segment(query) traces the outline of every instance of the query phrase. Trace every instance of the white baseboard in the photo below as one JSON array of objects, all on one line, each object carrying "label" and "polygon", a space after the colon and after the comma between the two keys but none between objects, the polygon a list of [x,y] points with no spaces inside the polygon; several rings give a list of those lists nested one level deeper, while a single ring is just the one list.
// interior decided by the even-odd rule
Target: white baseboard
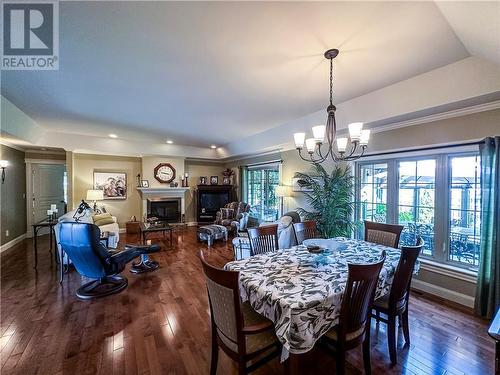
[{"label": "white baseboard", "polygon": [[412,289],[413,289],[428,293],[459,304],[472,308],[474,307],[474,297],[470,296],[451,290],[413,278],[412,283]]},{"label": "white baseboard", "polygon": [[17,244],[23,240],[27,237],[27,234],[25,233],[21,235],[6,243],[5,244],[0,246],[0,253],[12,247]]}]

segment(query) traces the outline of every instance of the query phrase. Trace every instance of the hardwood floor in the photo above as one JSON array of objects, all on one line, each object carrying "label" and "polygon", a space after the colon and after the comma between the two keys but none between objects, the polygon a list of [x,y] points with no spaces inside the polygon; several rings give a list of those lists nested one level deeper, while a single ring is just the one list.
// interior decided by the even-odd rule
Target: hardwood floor
[{"label": "hardwood floor", "polygon": [[[151,256],[162,265],[156,272],[140,275],[124,272],[130,282],[128,288],[119,294],[92,301],[81,301],[76,298],[75,292],[83,280],[74,269],[66,275],[62,286],[58,283],[55,265],[48,251],[48,238],[40,239],[38,271],[33,270],[32,240],[26,240],[1,255],[1,294],[0,361],[2,374],[208,374],[210,350],[209,314],[204,280],[197,254],[203,248],[210,263],[220,266],[232,258],[231,244],[217,241],[212,250],[207,250],[206,244],[196,242],[194,227],[182,232],[174,232],[174,247],[160,240],[166,250]],[[387,348],[386,325],[372,325],[372,368],[374,374],[493,374],[494,343],[487,336],[487,323],[464,312],[414,294],[410,301],[410,320],[411,346],[403,348],[401,330],[398,341],[398,365],[391,368]],[[301,359],[299,372],[303,374],[334,374],[334,359],[321,348],[316,348]],[[353,350],[347,355],[349,374],[362,374],[362,350]],[[254,373],[259,374],[285,374],[285,367],[276,359]],[[218,370],[219,374],[237,373],[232,361],[221,352]],[[138,237],[123,235],[121,243],[137,243]]]}]

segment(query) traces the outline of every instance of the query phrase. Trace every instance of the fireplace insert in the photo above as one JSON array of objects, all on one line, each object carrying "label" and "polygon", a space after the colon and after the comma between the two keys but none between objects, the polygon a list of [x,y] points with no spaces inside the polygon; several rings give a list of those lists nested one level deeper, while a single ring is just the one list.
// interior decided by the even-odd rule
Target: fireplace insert
[{"label": "fireplace insert", "polygon": [[156,217],[160,221],[171,223],[181,223],[181,198],[157,198],[155,199],[147,199],[147,218]]}]

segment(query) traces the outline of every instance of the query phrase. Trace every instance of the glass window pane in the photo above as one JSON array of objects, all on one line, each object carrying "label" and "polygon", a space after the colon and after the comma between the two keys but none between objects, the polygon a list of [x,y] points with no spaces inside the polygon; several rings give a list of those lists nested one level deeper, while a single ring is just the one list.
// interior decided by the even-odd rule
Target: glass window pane
[{"label": "glass window pane", "polygon": [[399,170],[398,209],[398,222],[405,226],[401,237],[400,244],[409,246],[414,245],[417,236],[421,236],[425,242],[423,253],[429,255],[433,255],[434,245],[434,223],[435,201],[435,176],[436,162],[433,158],[414,161],[402,161],[398,163]]},{"label": "glass window pane", "polygon": [[479,157],[475,155],[473,156],[458,156],[450,158],[450,191],[449,234],[449,260],[457,262],[475,268],[479,266],[480,222],[480,190],[479,167]]}]

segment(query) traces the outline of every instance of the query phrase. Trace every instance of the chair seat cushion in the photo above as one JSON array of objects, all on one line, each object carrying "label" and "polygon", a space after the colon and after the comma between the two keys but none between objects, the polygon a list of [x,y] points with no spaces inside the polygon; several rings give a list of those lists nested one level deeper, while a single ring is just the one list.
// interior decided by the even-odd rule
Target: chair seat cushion
[{"label": "chair seat cushion", "polygon": [[[279,342],[278,341],[273,328],[258,334],[246,335],[246,348],[247,354],[250,354],[270,346]],[[268,319],[256,312],[251,306],[248,301],[242,304],[242,310],[245,326],[259,324],[263,322],[269,322],[270,327],[273,327],[272,322]],[[237,353],[238,349],[237,344],[227,338],[219,331],[219,337],[229,349]]]},{"label": "chair seat cushion", "polygon": [[[346,340],[349,341],[353,340],[357,338],[363,334],[365,329],[364,324],[362,327],[355,331],[347,333],[346,336]],[[335,326],[326,333],[325,336],[330,339],[336,341],[338,340],[338,326]]]}]

